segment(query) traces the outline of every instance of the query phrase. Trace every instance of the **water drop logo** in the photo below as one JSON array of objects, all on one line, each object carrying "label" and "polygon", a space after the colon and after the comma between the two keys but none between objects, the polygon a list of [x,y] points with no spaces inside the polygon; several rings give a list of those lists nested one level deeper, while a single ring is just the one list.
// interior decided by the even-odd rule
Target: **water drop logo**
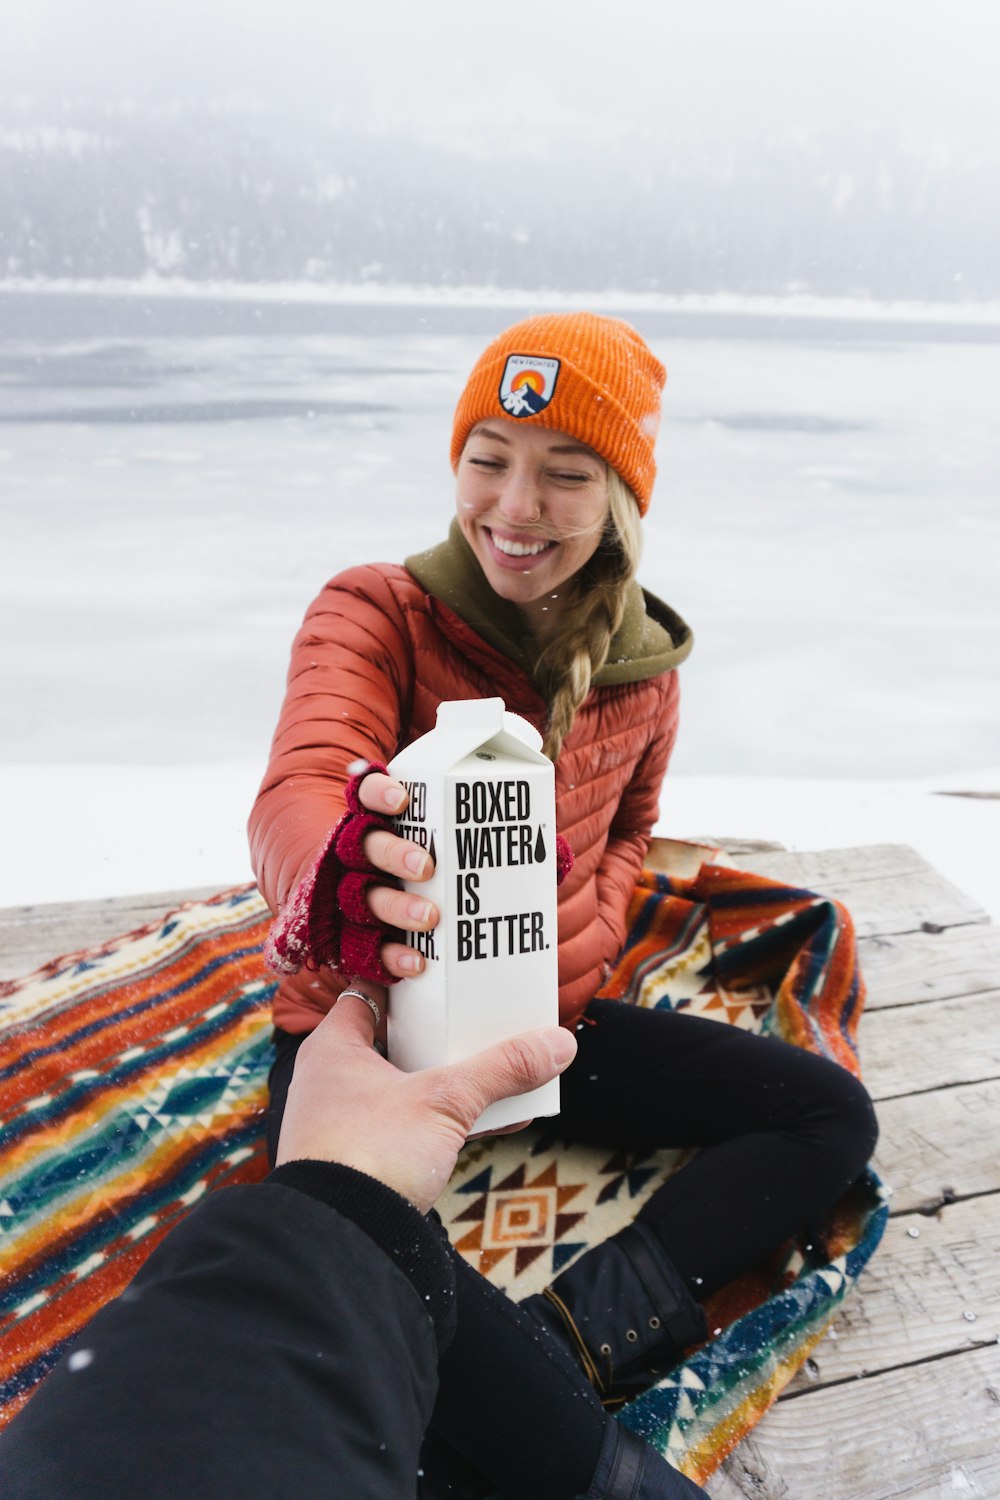
[{"label": "water drop logo", "polygon": [[553,399],[560,367],[559,359],[513,354],[507,359],[499,389],[499,399],[506,413],[516,418],[529,417],[545,409]]}]

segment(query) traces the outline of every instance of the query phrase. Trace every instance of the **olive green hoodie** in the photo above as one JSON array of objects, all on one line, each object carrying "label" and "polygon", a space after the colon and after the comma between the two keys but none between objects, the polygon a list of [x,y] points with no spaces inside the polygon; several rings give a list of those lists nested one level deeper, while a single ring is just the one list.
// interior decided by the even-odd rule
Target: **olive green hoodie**
[{"label": "olive green hoodie", "polygon": [[[448,539],[432,549],[406,559],[405,568],[428,593],[449,607],[485,640],[518,665],[529,678],[534,678],[538,649],[527,630],[517,606],[499,597],[492,589],[456,520],[452,522]],[[672,609],[633,581],[629,586],[623,620],[610,645],[607,660],[593,678],[594,687],[640,681],[664,673],[684,661],[693,647],[693,633],[684,620]]]}]

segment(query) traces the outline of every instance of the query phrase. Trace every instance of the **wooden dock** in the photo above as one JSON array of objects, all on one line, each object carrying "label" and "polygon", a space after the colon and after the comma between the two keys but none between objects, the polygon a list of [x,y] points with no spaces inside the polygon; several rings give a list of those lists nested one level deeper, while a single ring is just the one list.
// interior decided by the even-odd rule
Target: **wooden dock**
[{"label": "wooden dock", "polygon": [[[905,845],[793,854],[760,845],[728,846],[739,864],[843,900],[855,918],[870,998],[860,1034],[864,1078],[877,1103],[882,1132],[875,1165],[892,1190],[890,1223],[881,1247],[831,1332],[789,1389],[708,1485],[713,1500],[1000,1500],[1000,932],[980,909]],[[27,972],[58,953],[80,949],[152,920],[173,906],[208,892],[187,890],[133,898],[0,911],[0,979]]]},{"label": "wooden dock", "polygon": [[833,1328],[806,1367],[708,1487],[713,1500],[965,1500],[996,1500],[1000,1493],[1000,934],[983,911],[904,845],[813,853],[758,853],[738,861],[762,873],[839,898],[853,912],[869,994],[859,1039],[865,1081],[876,1102],[881,1132],[875,1167],[892,1190],[890,1222],[883,1242]]}]

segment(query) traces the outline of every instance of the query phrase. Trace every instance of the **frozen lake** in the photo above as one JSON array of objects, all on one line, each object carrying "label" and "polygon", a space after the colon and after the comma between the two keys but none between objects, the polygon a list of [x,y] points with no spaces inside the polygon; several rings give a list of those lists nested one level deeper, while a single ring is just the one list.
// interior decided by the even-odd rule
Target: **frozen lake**
[{"label": "frozen lake", "polygon": [[[263,759],[277,710],[289,643],[306,605],[327,577],[356,561],[402,558],[442,537],[452,508],[447,451],[453,401],[485,338],[520,314],[510,309],[265,308],[239,303],[5,295],[0,296],[0,467],[4,539],[0,559],[4,763],[165,765]],[[693,624],[697,647],[683,674],[684,712],[674,770],[695,776],[902,777],[971,770],[1000,760],[998,537],[1000,530],[1000,350],[996,333],[814,322],[804,326],[735,316],[689,320],[632,314],[668,367],[669,379],[642,579]]]}]

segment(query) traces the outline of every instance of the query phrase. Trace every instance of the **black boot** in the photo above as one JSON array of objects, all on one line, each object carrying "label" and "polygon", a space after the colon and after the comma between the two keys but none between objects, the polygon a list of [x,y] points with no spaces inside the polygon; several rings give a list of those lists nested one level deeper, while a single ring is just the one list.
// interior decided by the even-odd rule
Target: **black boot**
[{"label": "black boot", "polygon": [[588,1490],[579,1500],[699,1500],[705,1500],[705,1493],[699,1486],[675,1469],[641,1438],[613,1420],[609,1420],[595,1474]]},{"label": "black boot", "polygon": [[704,1339],[708,1330],[703,1313],[652,1231],[638,1221],[581,1256],[542,1293],[527,1298],[521,1305],[571,1346],[605,1405],[613,1410],[649,1387],[678,1361],[685,1348]]}]

